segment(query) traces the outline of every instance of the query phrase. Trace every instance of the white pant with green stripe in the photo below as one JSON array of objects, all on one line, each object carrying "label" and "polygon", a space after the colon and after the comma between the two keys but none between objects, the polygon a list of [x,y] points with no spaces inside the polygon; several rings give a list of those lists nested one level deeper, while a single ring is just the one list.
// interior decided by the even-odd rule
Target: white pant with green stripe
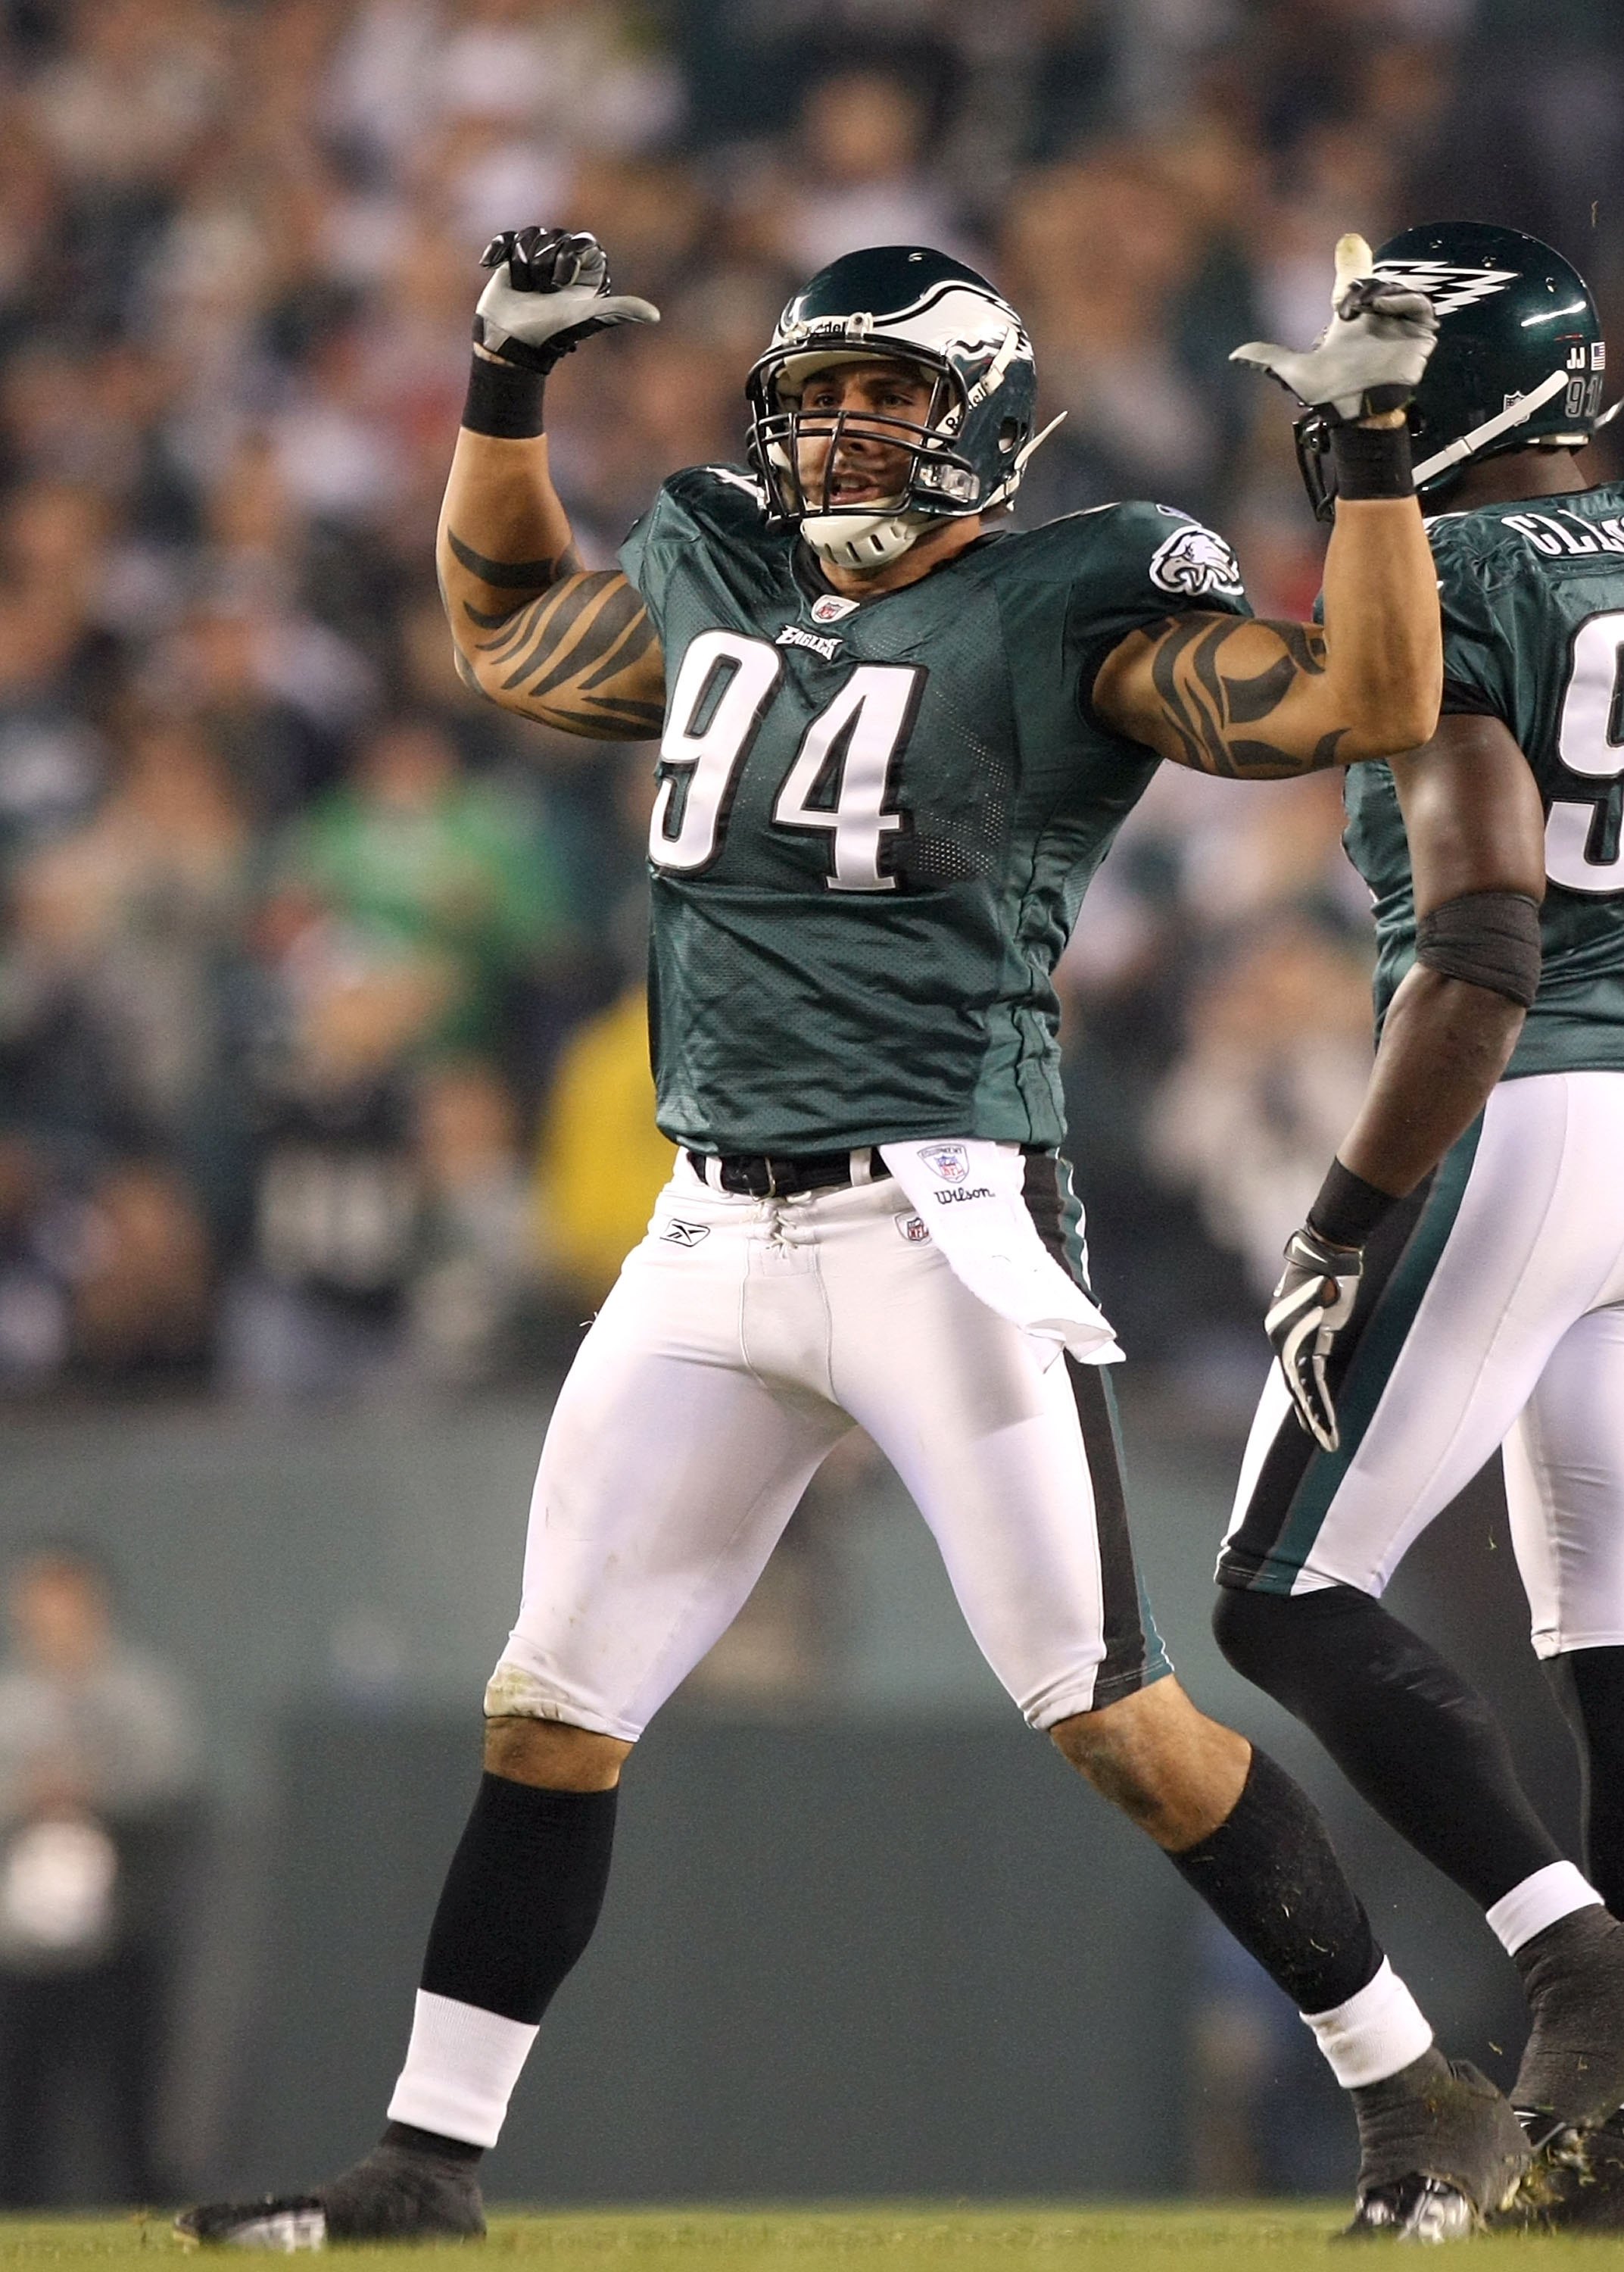
[{"label": "white pant with green stripe", "polygon": [[[935,1536],[961,1608],[990,1666],[1036,1728],[1119,1700],[1170,1669],[1137,1586],[1106,1380],[1099,1368],[1077,1364],[997,1316],[959,1282],[898,1182],[888,1179],[767,1201],[711,1190],[683,1157],[579,1352],[554,1410],[533,1498],[521,1611],[487,1693],[487,1713],[555,1719],[633,1741],[746,1600],[809,1478],[835,1442],[860,1424],[895,1467]],[[1025,1200],[1039,1235],[1063,1263],[1064,1169],[1052,1155],[1026,1160]]]},{"label": "white pant with green stripe", "polygon": [[1586,1071],[1511,1080],[1496,1088],[1479,1123],[1440,1168],[1422,1203],[1405,1209],[1374,1240],[1352,1348],[1336,1386],[1343,1445],[1334,1455],[1316,1451],[1292,1417],[1283,1380],[1273,1368],[1253,1424],[1218,1572],[1220,1582],[1296,1594],[1341,1583],[1379,1596],[1410,1544],[1501,1445],[1514,1545],[1531,1608],[1534,1647],[1541,1656],[1624,1643],[1624,1072]]}]

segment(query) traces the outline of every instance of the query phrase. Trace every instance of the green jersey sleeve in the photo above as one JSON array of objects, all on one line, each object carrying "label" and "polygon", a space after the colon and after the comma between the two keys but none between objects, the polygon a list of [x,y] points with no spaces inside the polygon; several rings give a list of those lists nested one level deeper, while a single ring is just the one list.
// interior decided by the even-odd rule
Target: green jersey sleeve
[{"label": "green jersey sleeve", "polygon": [[748,562],[751,549],[762,546],[765,530],[765,496],[758,482],[742,467],[717,466],[689,468],[667,479],[649,511],[638,520],[622,546],[619,557],[622,570],[639,592],[663,639],[671,585],[688,568],[696,548],[720,548],[732,560]]},{"label": "green jersey sleeve", "polygon": [[1186,515],[1164,505],[1135,501],[1108,506],[1055,525],[1056,531],[1102,519],[1104,523],[1079,558],[1064,626],[1068,663],[1084,719],[1095,724],[1091,689],[1106,658],[1129,636],[1186,611],[1213,611],[1248,617],[1252,613],[1235,556],[1222,536]]},{"label": "green jersey sleeve", "polygon": [[1494,564],[1471,539],[1471,532],[1453,517],[1432,523],[1429,530],[1437,572],[1442,628],[1444,673],[1442,714],[1478,714],[1499,717],[1516,731],[1514,693],[1505,676],[1503,642],[1498,635],[1489,593],[1494,580]]}]

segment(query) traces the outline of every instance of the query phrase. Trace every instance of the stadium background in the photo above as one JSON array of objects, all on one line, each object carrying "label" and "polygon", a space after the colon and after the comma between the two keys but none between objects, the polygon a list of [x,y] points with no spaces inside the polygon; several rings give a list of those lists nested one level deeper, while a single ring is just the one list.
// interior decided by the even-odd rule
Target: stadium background
[{"label": "stadium background", "polygon": [[[494,228],[537,217],[595,229],[622,285],[661,304],[659,332],[595,341],[548,390],[555,466],[587,564],[603,564],[667,470],[741,452],[741,381],[793,284],[855,243],[930,241],[985,266],[1027,315],[1057,436],[1027,479],[1024,519],[1147,493],[1213,519],[1234,539],[1260,612],[1306,610],[1319,564],[1278,393],[1226,368],[1233,343],[1319,329],[1335,235],[1465,214],[1526,226],[1561,245],[1613,307],[1624,289],[1624,19],[1602,0],[6,0],[0,41],[0,1550],[68,1533],[110,1555],[127,1624],[184,1672],[210,1757],[207,1844],[189,1893],[165,2116],[176,2172],[192,2185],[305,2180],[363,2145],[396,2057],[417,1945],[474,1763],[473,1701],[507,1618],[529,1468],[556,1376],[664,1171],[643,1056],[641,857],[652,753],[573,743],[482,706],[456,680],[432,583],[431,534],[463,385],[477,253]],[[886,1472],[854,1447],[818,1483],[741,1624],[674,1705],[629,1793],[622,1876],[492,2171],[495,2193],[569,2200],[1341,2186],[1350,2142],[1290,2020],[1200,1927],[1178,1884],[1017,1727],[962,1634],[922,1533]],[[1062,968],[1074,1142],[1099,1285],[1134,1360],[1124,1390],[1142,1543],[1165,1626],[1192,1686],[1300,1768],[1322,1799],[1398,1953],[1457,2044],[1494,2066],[1516,2022],[1510,1977],[1465,1906],[1406,1862],[1294,1734],[1229,1679],[1206,1640],[1206,1571],[1261,1359],[1257,1300],[1346,1120],[1367,1065],[1369,929],[1330,781],[1244,788],[1165,774],[1122,835]],[[1486,1483],[1419,1553],[1401,1600],[1516,1714],[1523,1754],[1565,1829],[1574,1804],[1560,1728],[1531,1667],[1494,1488]],[[87,2130],[64,2182],[95,2198],[99,2167]]]}]

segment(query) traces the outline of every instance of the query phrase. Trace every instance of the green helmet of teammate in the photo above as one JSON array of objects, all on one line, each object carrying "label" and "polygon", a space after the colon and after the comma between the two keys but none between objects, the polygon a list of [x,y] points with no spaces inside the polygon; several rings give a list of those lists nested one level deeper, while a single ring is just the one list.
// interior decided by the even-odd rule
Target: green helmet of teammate
[{"label": "green helmet of teammate", "polygon": [[[1553,248],[1518,230],[1481,223],[1446,222],[1413,228],[1387,241],[1375,255],[1375,273],[1427,292],[1440,318],[1439,337],[1409,409],[1417,492],[1440,504],[1465,463],[1526,446],[1580,447],[1589,441],[1596,426],[1604,382],[1605,347],[1593,296],[1579,273]],[[1323,512],[1326,436],[1300,430],[1299,448],[1311,496]]]},{"label": "green helmet of teammate", "polygon": [[[1017,315],[982,276],[954,259],[925,247],[871,248],[845,256],[817,273],[786,306],[770,346],[749,375],[752,458],[765,483],[773,524],[797,527],[820,557],[841,565],[874,567],[898,556],[934,522],[987,512],[1011,499],[1031,453],[1036,373],[1030,341]],[[828,495],[843,414],[834,414],[819,496],[808,494],[801,475],[802,391],[816,371],[862,359],[908,362],[933,380],[933,400],[920,422],[861,413],[862,429],[908,452],[908,471],[900,490],[882,503],[838,507]],[[805,423],[821,439],[830,434],[831,415]]]}]

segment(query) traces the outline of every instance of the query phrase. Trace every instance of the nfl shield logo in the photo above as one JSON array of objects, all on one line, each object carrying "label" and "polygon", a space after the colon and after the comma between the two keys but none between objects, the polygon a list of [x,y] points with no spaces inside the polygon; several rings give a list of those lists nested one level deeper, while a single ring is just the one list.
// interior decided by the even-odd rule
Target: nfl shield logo
[{"label": "nfl shield logo", "polygon": [[823,594],[813,602],[809,611],[813,621],[819,624],[828,624],[840,619],[855,609],[858,604],[856,601],[834,594]]},{"label": "nfl shield logo", "polygon": [[950,1184],[962,1184],[968,1177],[969,1165],[965,1146],[957,1143],[946,1143],[927,1148],[920,1155],[921,1159],[942,1181]]}]

